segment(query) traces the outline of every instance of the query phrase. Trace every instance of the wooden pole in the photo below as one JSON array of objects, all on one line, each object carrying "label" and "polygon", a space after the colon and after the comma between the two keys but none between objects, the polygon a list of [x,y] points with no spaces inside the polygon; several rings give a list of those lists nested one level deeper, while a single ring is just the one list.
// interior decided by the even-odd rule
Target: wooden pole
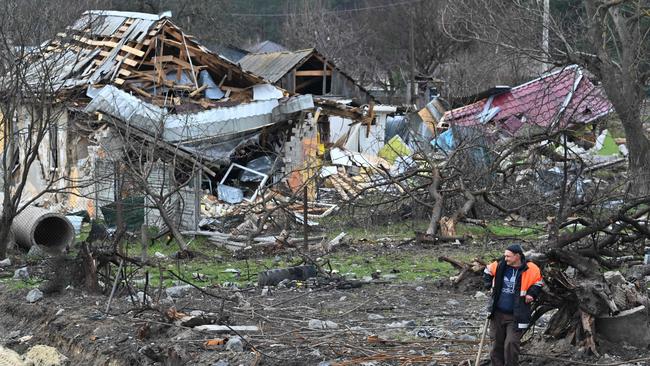
[{"label": "wooden pole", "polygon": [[323,61],[323,69],[322,88],[322,95],[326,95],[327,93],[327,85],[326,87],[327,81],[327,61],[325,58]]},{"label": "wooden pole", "polygon": [[475,362],[475,366],[478,366],[479,364],[483,346],[487,330],[489,323],[489,319],[490,318],[486,317],[483,328],[481,339],[479,345],[479,347]]},{"label": "wooden pole", "polygon": [[410,72],[411,82],[409,86],[409,92],[410,100],[406,101],[410,104],[414,104],[416,100],[416,85],[415,76],[416,72],[415,57],[415,40],[414,19],[415,15],[412,11],[410,15],[409,40]]},{"label": "wooden pole", "polygon": [[111,304],[113,298],[120,278],[122,269],[123,268],[124,260],[122,259],[121,258],[120,263],[118,269],[116,273],[115,278],[109,298],[107,304],[105,311],[105,314],[108,314]]},{"label": "wooden pole", "polygon": [[303,222],[304,236],[303,247],[306,251],[308,248],[308,237],[309,233],[308,216],[308,185],[306,184],[304,185],[303,194]]}]

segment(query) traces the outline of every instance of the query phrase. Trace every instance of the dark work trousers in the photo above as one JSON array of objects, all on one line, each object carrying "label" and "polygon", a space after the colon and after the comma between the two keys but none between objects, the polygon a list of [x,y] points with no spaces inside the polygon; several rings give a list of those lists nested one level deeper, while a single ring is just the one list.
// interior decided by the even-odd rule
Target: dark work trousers
[{"label": "dark work trousers", "polygon": [[517,329],[517,325],[512,314],[507,314],[495,311],[490,324],[490,338],[492,342],[492,349],[490,353],[491,363],[492,366],[517,366],[520,352],[520,342],[524,329]]}]

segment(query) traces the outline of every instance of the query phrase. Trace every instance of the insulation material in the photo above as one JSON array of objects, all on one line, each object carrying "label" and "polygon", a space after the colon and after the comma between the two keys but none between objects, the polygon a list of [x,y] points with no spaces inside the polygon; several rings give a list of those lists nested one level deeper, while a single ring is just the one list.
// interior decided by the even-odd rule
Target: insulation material
[{"label": "insulation material", "polygon": [[238,188],[229,186],[224,184],[218,184],[217,186],[218,196],[221,201],[231,204],[237,204],[242,202],[244,198],[244,195],[242,190]]},{"label": "insulation material", "polygon": [[68,358],[64,355],[59,352],[56,348],[50,346],[44,345],[35,345],[28,350],[24,355],[25,360],[32,363],[36,366],[54,366],[63,365],[67,364]]}]

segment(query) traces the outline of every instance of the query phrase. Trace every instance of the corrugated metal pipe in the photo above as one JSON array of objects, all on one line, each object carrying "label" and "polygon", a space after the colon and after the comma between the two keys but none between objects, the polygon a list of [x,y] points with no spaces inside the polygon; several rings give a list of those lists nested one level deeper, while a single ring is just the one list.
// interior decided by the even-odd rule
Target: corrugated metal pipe
[{"label": "corrugated metal pipe", "polygon": [[27,207],[18,215],[14,219],[12,226],[12,230],[16,243],[23,247],[28,248],[38,244],[45,253],[56,255],[61,253],[69,246],[73,244],[75,237],[74,228],[68,219],[62,214],[54,213],[42,208],[36,207]]}]

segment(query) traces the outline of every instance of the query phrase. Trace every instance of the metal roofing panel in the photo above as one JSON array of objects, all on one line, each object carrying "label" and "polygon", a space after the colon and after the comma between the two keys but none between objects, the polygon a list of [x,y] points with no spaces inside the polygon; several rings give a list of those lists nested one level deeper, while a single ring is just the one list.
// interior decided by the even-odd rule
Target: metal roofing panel
[{"label": "metal roofing panel", "polygon": [[91,18],[91,26],[93,29],[91,33],[95,35],[110,36],[114,34],[124,22],[127,18],[119,16],[98,16],[95,18]]},{"label": "metal roofing panel", "polygon": [[315,49],[304,49],[306,50],[267,53],[249,54],[243,57],[239,62],[240,66],[245,70],[259,76],[272,83],[275,83],[279,80],[304,59],[313,53]]},{"label": "metal roofing panel", "polygon": [[172,15],[168,12],[157,14],[144,13],[136,12],[120,11],[98,10],[90,10],[83,13],[85,15],[99,16],[116,17],[140,19],[152,21],[156,21],[170,16]]},{"label": "metal roofing panel", "polygon": [[[586,124],[611,112],[613,107],[600,88],[593,85],[587,78],[582,76],[582,70],[578,67],[573,65],[513,88],[507,92],[481,100],[475,103],[446,112],[444,116],[444,121],[457,126],[477,126],[492,120],[500,123],[508,121],[512,122],[512,117],[521,119],[524,124],[535,125],[546,128],[556,122],[562,129],[572,123]],[[495,111],[493,118],[484,118],[491,111]]]},{"label": "metal roofing panel", "polygon": [[165,109],[144,101],[111,85],[107,85],[91,95],[92,100],[84,110],[89,113],[97,111],[101,111],[151,133],[157,135],[156,131],[160,131],[161,124],[164,124],[163,139],[167,141],[193,140],[201,138],[225,136],[257,129],[274,123],[271,112],[280,104],[277,99],[247,103],[231,107],[217,108],[190,114],[169,114]]}]

